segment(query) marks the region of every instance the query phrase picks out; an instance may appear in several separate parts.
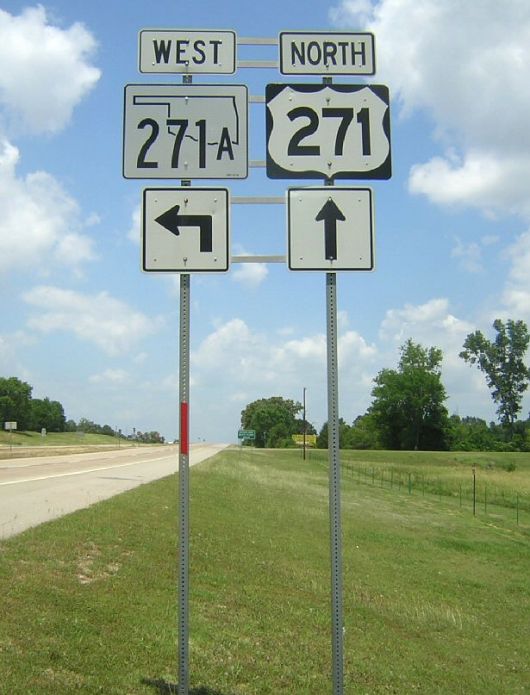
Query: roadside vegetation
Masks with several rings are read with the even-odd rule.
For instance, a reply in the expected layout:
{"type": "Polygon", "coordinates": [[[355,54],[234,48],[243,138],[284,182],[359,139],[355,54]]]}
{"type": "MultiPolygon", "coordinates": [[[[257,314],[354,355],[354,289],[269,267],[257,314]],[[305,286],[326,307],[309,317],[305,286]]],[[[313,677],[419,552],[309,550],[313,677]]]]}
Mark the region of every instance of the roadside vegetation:
{"type": "Polygon", "coordinates": [[[123,437],[89,433],[75,432],[47,433],[44,437],[39,432],[17,431],[10,432],[0,431],[0,460],[40,456],[63,455],[129,447],[153,445],[153,443],[123,437]]]}
{"type": "Polygon", "coordinates": [[[143,443],[164,443],[164,438],[156,431],[143,432],[135,428],[129,433],[125,434],[119,429],[113,428],[107,424],[101,425],[85,417],[80,418],[78,422],[66,418],[63,406],[60,402],[51,400],[47,397],[40,399],[32,397],[33,386],[15,377],[0,377],[0,430],[5,431],[21,431],[25,433],[34,432],[40,435],[54,433],[73,433],[80,436],[87,435],[101,435],[109,437],[126,438],[143,443]]]}
{"type": "MultiPolygon", "coordinates": [[[[371,473],[360,481],[353,466],[418,473],[426,478],[437,475],[454,485],[469,476],[472,462],[481,475],[495,475],[498,485],[530,487],[530,454],[467,454],[373,451],[342,451],[342,495],[346,693],[522,693],[528,692],[530,653],[527,618],[530,610],[530,515],[519,520],[477,510],[476,517],[449,498],[430,491],[409,493],[406,487],[372,484],[371,473]],[[509,472],[504,465],[517,455],[516,471],[509,472]]],[[[311,451],[304,462],[299,451],[233,447],[191,470],[190,670],[193,695],[308,695],[331,692],[329,589],[328,480],[325,452],[311,451]]],[[[11,695],[89,693],[155,695],[171,692],[177,674],[177,592],[176,588],[177,478],[173,476],[129,492],[0,543],[0,580],[3,594],[0,621],[0,670],[3,690],[11,695]]]]}
{"type": "MultiPolygon", "coordinates": [[[[469,365],[478,367],[484,374],[494,402],[499,423],[488,422],[473,416],[449,415],[445,402],[448,397],[442,381],[443,352],[438,348],[421,346],[409,338],[400,348],[397,368],[383,368],[373,379],[372,402],[365,413],[354,418],[351,424],[341,417],[339,426],[340,448],[363,449],[479,451],[530,451],[530,416],[525,420],[518,419],[524,394],[530,381],[530,370],[525,363],[525,356],[530,340],[530,334],[524,321],[496,319],[493,324],[496,339],[488,340],[480,330],[468,335],[459,356],[469,365]]],[[[255,432],[254,443],[259,447],[293,447],[298,434],[317,434],[314,425],[299,416],[304,409],[300,403],[277,396],[259,399],[247,405],[241,414],[241,427],[255,432]]],[[[323,424],[317,439],[317,448],[328,448],[327,422],[323,424]]]]}

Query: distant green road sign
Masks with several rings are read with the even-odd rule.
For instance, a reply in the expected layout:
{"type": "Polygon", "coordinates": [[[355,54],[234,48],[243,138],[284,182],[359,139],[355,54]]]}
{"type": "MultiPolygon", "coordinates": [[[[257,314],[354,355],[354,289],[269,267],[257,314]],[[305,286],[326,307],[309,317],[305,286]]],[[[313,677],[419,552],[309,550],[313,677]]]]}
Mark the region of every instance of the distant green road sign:
{"type": "Polygon", "coordinates": [[[238,431],[238,439],[243,440],[255,440],[256,436],[256,431],[254,430],[244,430],[242,429],[238,431]]]}

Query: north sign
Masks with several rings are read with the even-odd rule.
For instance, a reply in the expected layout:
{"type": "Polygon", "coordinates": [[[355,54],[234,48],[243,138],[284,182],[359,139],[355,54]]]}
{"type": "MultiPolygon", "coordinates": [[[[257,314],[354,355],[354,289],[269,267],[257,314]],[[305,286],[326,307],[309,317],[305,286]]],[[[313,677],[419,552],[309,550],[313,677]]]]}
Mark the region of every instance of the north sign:
{"type": "Polygon", "coordinates": [[[246,178],[248,174],[248,91],[245,85],[174,85],[132,84],[125,86],[123,165],[124,178],[160,179],[233,179],[246,178]]]}
{"type": "Polygon", "coordinates": [[[233,74],[236,69],[236,35],[234,31],[188,30],[170,30],[146,29],[139,32],[139,69],[141,73],[204,74],[233,74]]]}
{"type": "Polygon", "coordinates": [[[382,85],[314,84],[267,84],[266,89],[267,172],[268,178],[279,179],[303,178],[352,179],[388,179],[391,175],[390,121],[388,88],[382,85]]]}
{"type": "Polygon", "coordinates": [[[148,188],[143,190],[142,223],[142,269],[147,272],[223,272],[228,270],[230,261],[229,190],[224,188],[148,188]]]}
{"type": "Polygon", "coordinates": [[[328,187],[289,188],[287,192],[288,238],[288,266],[290,270],[361,271],[374,270],[374,248],[373,195],[370,188],[343,187],[328,187]]]}
{"type": "Polygon", "coordinates": [[[285,75],[306,75],[310,74],[323,75],[373,75],[375,71],[375,46],[373,33],[305,32],[281,32],[279,36],[280,62],[280,72],[285,75]]]}

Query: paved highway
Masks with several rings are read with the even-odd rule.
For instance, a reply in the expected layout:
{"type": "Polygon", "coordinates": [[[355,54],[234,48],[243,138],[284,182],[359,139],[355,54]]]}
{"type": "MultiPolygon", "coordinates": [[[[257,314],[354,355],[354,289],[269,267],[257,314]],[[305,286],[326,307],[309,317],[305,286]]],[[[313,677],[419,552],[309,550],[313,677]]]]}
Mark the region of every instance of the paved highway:
{"type": "MultiPolygon", "coordinates": [[[[68,455],[0,460],[0,539],[17,534],[28,528],[77,510],[145,483],[170,475],[178,470],[178,446],[166,446],[125,448],[107,451],[68,455]]],[[[220,451],[228,445],[195,444],[190,447],[190,465],[195,465],[220,451]]]]}

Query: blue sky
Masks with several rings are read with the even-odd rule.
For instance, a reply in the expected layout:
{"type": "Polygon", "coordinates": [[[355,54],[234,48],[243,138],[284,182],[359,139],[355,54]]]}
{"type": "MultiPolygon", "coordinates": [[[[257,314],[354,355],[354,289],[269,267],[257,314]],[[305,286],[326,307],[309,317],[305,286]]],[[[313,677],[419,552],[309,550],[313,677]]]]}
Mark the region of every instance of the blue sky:
{"type": "MultiPolygon", "coordinates": [[[[478,328],[489,335],[495,317],[530,320],[530,139],[528,135],[530,51],[530,7],[526,0],[463,2],[458,0],[302,1],[260,3],[158,0],[154,3],[120,0],[110,3],[58,0],[49,3],[1,2],[0,10],[0,274],[2,305],[0,328],[0,375],[20,377],[34,386],[34,396],[61,400],[70,419],[85,417],[123,429],[158,430],[169,439],[178,436],[179,276],[141,273],[139,206],[144,186],[177,185],[181,182],[126,180],[121,175],[124,85],[131,83],[181,83],[181,77],[138,73],[138,31],[148,28],[231,29],[240,37],[276,38],[280,31],[373,31],[376,42],[377,75],[369,78],[339,77],[336,82],[385,84],[390,88],[393,174],[389,181],[375,181],[376,269],[372,273],[338,273],[340,391],[340,415],[350,422],[369,407],[372,380],[381,368],[396,366],[399,347],[409,338],[444,351],[443,376],[450,412],[493,420],[496,413],[482,375],[457,357],[467,334],[478,328]]],[[[256,398],[278,395],[299,400],[307,387],[308,418],[319,428],[326,419],[325,272],[289,272],[284,264],[238,264],[226,274],[191,276],[191,440],[236,441],[242,407],[256,398]]],[[[286,255],[286,215],[284,206],[233,205],[231,253],[286,255]]],[[[206,180],[199,184],[230,188],[232,196],[283,196],[289,186],[316,185],[320,181],[268,180],[263,169],[252,169],[246,181],[206,180]]],[[[264,95],[267,82],[316,82],[320,78],[290,78],[273,69],[239,69],[233,77],[196,76],[195,84],[247,84],[250,95],[264,95]]],[[[250,159],[265,159],[265,106],[250,105],[250,159]]],[[[238,58],[277,59],[276,47],[240,47],[238,58]]],[[[530,402],[527,396],[521,416],[527,417],[530,402]]]]}

